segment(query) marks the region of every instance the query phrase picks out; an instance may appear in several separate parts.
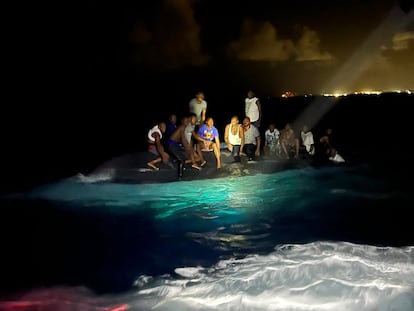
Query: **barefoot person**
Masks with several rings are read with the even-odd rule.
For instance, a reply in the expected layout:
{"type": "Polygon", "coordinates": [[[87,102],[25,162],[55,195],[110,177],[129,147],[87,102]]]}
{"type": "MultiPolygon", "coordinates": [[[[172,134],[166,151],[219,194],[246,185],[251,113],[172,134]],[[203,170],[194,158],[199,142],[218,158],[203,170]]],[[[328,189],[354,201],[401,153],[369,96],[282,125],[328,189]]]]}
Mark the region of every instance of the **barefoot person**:
{"type": "Polygon", "coordinates": [[[244,145],[244,131],[242,126],[239,122],[239,118],[236,116],[232,116],[230,123],[226,125],[225,130],[224,139],[228,149],[232,154],[234,158],[234,162],[240,162],[241,158],[240,154],[243,149],[244,145]]]}
{"type": "Polygon", "coordinates": [[[205,160],[203,156],[202,151],[207,151],[212,149],[216,158],[217,169],[221,169],[220,147],[220,143],[218,130],[214,125],[214,121],[212,117],[208,117],[205,123],[198,130],[196,139],[198,140],[197,148],[200,156],[200,159],[204,164],[205,160]]]}
{"type": "Polygon", "coordinates": [[[166,130],[166,126],[165,122],[160,122],[149,130],[147,135],[148,147],[148,151],[156,156],[155,159],[147,163],[148,166],[155,170],[159,170],[156,164],[161,162],[166,163],[169,159],[169,155],[166,153],[162,144],[162,137],[166,130]]]}
{"type": "Polygon", "coordinates": [[[181,123],[177,128],[171,135],[167,142],[168,149],[171,154],[177,159],[178,163],[178,179],[181,179],[183,175],[184,166],[188,159],[190,160],[192,168],[199,170],[202,168],[196,164],[195,153],[193,149],[191,144],[186,136],[186,128],[190,121],[190,118],[184,117],[181,123]]]}
{"type": "Polygon", "coordinates": [[[299,157],[299,139],[296,137],[295,132],[289,123],[287,123],[280,133],[280,143],[282,148],[282,153],[286,159],[290,159],[290,153],[293,148],[294,151],[294,156],[297,160],[299,157]]]}

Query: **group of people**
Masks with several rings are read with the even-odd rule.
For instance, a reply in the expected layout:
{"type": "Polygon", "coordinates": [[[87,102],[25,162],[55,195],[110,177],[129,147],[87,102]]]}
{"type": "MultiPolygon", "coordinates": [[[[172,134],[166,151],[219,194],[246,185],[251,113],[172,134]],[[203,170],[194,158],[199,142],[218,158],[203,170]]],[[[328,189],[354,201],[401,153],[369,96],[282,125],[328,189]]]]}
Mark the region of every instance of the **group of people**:
{"type": "Polygon", "coordinates": [[[177,125],[177,115],[171,114],[167,123],[162,121],[149,130],[148,135],[148,150],[157,157],[146,164],[154,170],[159,170],[158,163],[168,163],[172,155],[173,161],[177,163],[178,171],[178,178],[182,179],[185,164],[191,164],[192,168],[199,170],[207,163],[202,152],[213,151],[216,158],[216,163],[217,169],[221,169],[220,142],[218,129],[214,125],[214,121],[212,117],[206,117],[207,106],[203,92],[198,92],[195,97],[189,103],[189,113],[181,119],[180,124],[177,125]]]}
{"type": "MultiPolygon", "coordinates": [[[[148,146],[148,151],[154,154],[155,158],[146,164],[153,169],[159,170],[157,164],[177,162],[178,178],[182,178],[185,164],[190,164],[193,169],[201,170],[206,163],[204,152],[214,152],[217,170],[221,168],[221,145],[219,132],[214,124],[214,120],[211,116],[207,116],[207,103],[203,94],[200,90],[189,103],[187,115],[181,119],[179,125],[176,114],[171,114],[167,122],[161,121],[150,129],[147,136],[148,146]]],[[[260,155],[262,147],[260,128],[262,117],[261,103],[253,91],[249,90],[245,99],[245,115],[241,124],[237,115],[232,116],[224,131],[224,143],[234,158],[234,162],[241,162],[241,155],[244,153],[249,161],[254,161],[260,155]]],[[[274,155],[280,158],[288,159],[292,156],[299,159],[300,150],[304,150],[307,155],[311,156],[315,155],[315,143],[312,131],[306,125],[302,128],[299,138],[289,123],[279,131],[275,124],[271,123],[264,134],[264,143],[263,150],[266,156],[274,155]]],[[[329,129],[326,134],[320,138],[320,145],[324,147],[324,152],[331,157],[335,157],[337,153],[336,149],[332,146],[330,138],[333,130],[329,129]]]]}
{"type": "Polygon", "coordinates": [[[271,123],[265,133],[265,141],[264,150],[267,155],[275,155],[280,158],[289,159],[292,154],[297,160],[301,154],[307,157],[312,157],[316,155],[321,158],[325,158],[335,162],[343,162],[345,161],[338,152],[332,139],[333,133],[332,128],[327,128],[324,134],[319,138],[321,139],[315,141],[313,133],[307,125],[303,125],[298,138],[294,130],[288,122],[284,128],[279,131],[276,127],[274,123],[271,123]]]}

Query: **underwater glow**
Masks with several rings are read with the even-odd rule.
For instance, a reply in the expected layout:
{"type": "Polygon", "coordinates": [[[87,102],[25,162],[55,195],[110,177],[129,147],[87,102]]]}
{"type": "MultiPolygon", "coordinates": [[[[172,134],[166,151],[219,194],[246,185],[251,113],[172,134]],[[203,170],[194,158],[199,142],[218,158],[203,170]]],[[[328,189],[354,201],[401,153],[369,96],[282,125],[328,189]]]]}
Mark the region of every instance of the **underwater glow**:
{"type": "MultiPolygon", "coordinates": [[[[390,247],[370,245],[369,240],[378,235],[380,240],[387,236],[408,230],[409,225],[402,225],[399,232],[390,232],[385,229],[395,215],[405,212],[405,206],[412,206],[412,198],[399,192],[384,178],[373,178],[366,174],[361,174],[355,167],[331,166],[317,169],[311,167],[287,170],[270,174],[157,184],[119,184],[100,178],[86,180],[77,176],[12,196],[18,203],[44,201],[57,210],[64,211],[65,223],[62,245],[64,249],[73,244],[72,235],[79,234],[81,247],[72,246],[79,264],[91,256],[95,260],[81,268],[110,285],[126,277],[128,290],[118,294],[96,294],[85,286],[57,286],[39,288],[0,303],[0,308],[8,310],[23,310],[37,307],[52,310],[209,310],[388,310],[411,311],[414,305],[414,246],[390,247]],[[385,218],[377,218],[389,208],[388,202],[399,202],[385,218]],[[366,237],[359,237],[360,244],[349,242],[355,237],[354,232],[366,237]]],[[[41,245],[49,245],[52,252],[42,259],[56,261],[54,257],[56,231],[52,235],[47,226],[56,227],[49,218],[42,223],[45,228],[41,245]]]]}

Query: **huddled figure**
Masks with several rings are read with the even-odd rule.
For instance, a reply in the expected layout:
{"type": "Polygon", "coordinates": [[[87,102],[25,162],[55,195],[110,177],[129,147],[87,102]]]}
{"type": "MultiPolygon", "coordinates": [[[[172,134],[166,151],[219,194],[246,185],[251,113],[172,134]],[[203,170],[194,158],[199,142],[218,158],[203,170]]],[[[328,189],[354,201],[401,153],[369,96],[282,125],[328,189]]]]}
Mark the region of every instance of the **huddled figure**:
{"type": "Polygon", "coordinates": [[[314,137],[312,132],[310,128],[306,125],[305,124],[302,128],[301,133],[301,142],[302,146],[304,146],[306,155],[310,155],[313,156],[315,153],[315,148],[314,137]]]}
{"type": "Polygon", "coordinates": [[[231,119],[229,124],[227,124],[225,128],[224,139],[228,149],[231,153],[234,158],[234,162],[241,162],[241,152],[244,147],[244,131],[243,127],[239,122],[238,116],[233,116],[231,119]]]}
{"type": "Polygon", "coordinates": [[[280,131],[280,135],[281,153],[282,157],[289,159],[292,152],[293,150],[294,156],[297,160],[299,157],[299,140],[296,136],[294,129],[291,127],[290,123],[287,123],[284,128],[280,131]]]}
{"type": "Polygon", "coordinates": [[[275,154],[280,153],[280,148],[281,148],[279,139],[280,133],[280,132],[276,127],[275,123],[270,123],[268,128],[265,132],[264,136],[265,140],[264,145],[264,151],[265,155],[270,156],[277,155],[275,154]]]}
{"type": "Polygon", "coordinates": [[[190,161],[192,168],[199,170],[202,168],[196,162],[196,155],[192,146],[186,134],[186,129],[190,121],[190,117],[184,117],[181,122],[181,123],[177,128],[171,135],[167,142],[168,150],[170,154],[174,156],[178,163],[178,178],[181,179],[183,175],[184,165],[190,161]]]}
{"type": "Polygon", "coordinates": [[[328,158],[330,160],[334,162],[339,163],[346,162],[343,158],[338,152],[335,146],[335,143],[333,137],[333,130],[332,128],[328,128],[325,130],[325,134],[321,137],[319,141],[321,146],[321,152],[325,154],[328,158]]]}
{"type": "Polygon", "coordinates": [[[167,152],[165,152],[164,147],[162,143],[163,134],[165,133],[166,129],[166,122],[160,122],[154,126],[147,132],[148,151],[157,157],[155,159],[147,163],[148,166],[155,170],[159,170],[160,169],[155,165],[161,162],[165,163],[169,161],[169,156],[167,152]]]}
{"type": "Polygon", "coordinates": [[[248,159],[248,161],[254,161],[256,158],[256,156],[260,156],[261,140],[260,132],[259,131],[257,127],[252,124],[251,125],[250,118],[246,116],[243,120],[244,140],[244,145],[243,150],[246,155],[247,155],[248,159]]]}
{"type": "Polygon", "coordinates": [[[205,124],[201,125],[197,132],[197,138],[198,142],[197,146],[198,154],[200,155],[200,159],[204,164],[205,160],[202,152],[213,151],[216,158],[216,165],[219,170],[221,168],[221,164],[220,145],[219,133],[217,129],[214,125],[214,121],[212,117],[207,117],[205,124]]]}

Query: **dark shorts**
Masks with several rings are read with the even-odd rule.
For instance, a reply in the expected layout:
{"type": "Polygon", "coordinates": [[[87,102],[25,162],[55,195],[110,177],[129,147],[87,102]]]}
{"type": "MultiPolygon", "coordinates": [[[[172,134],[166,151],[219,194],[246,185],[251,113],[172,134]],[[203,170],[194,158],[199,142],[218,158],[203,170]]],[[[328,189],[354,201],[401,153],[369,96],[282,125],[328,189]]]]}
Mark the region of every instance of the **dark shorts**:
{"type": "Polygon", "coordinates": [[[185,161],[186,159],[187,158],[183,148],[182,144],[171,140],[168,140],[167,144],[169,153],[171,154],[179,160],[181,161],[185,161]]]}

